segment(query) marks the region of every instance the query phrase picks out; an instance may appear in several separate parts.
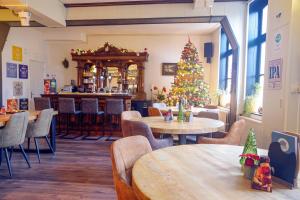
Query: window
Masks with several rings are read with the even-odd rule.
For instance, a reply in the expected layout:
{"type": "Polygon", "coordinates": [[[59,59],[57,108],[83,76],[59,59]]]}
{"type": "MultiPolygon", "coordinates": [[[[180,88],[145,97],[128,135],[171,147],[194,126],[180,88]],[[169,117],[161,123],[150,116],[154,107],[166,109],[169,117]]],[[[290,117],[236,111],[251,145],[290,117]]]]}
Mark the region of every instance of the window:
{"type": "MultiPolygon", "coordinates": [[[[248,47],[247,66],[246,89],[246,96],[255,95],[255,92],[258,92],[256,88],[263,88],[264,80],[265,53],[266,43],[267,18],[267,10],[268,0],[255,0],[250,3],[249,7],[248,34],[248,47]]],[[[257,103],[262,105],[262,91],[259,95],[261,99],[257,103]]]]}
{"type": "Polygon", "coordinates": [[[230,93],[231,86],[232,70],[232,56],[233,52],[226,35],[223,29],[221,29],[221,39],[220,56],[220,60],[219,79],[219,89],[228,92],[226,93],[230,93]]]}

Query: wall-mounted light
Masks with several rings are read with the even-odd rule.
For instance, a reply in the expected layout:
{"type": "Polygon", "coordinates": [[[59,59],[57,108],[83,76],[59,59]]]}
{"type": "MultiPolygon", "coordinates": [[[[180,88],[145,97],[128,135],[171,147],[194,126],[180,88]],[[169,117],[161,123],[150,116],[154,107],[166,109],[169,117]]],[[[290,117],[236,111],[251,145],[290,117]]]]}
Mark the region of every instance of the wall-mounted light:
{"type": "Polygon", "coordinates": [[[66,67],[66,70],[69,66],[69,61],[65,58],[62,62],[62,63],[65,69],[66,67]]]}
{"type": "Polygon", "coordinates": [[[19,13],[18,11],[18,15],[20,19],[20,21],[22,26],[30,26],[30,21],[31,13],[29,12],[24,11],[20,11],[19,13]]]}

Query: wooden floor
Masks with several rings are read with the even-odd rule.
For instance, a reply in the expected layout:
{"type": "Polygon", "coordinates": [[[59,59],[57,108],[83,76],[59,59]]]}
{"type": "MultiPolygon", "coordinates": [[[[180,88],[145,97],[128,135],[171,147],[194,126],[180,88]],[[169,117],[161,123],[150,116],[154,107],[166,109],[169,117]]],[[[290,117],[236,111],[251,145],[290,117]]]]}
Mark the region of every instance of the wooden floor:
{"type": "Polygon", "coordinates": [[[55,157],[50,154],[41,154],[41,164],[38,163],[36,155],[32,153],[29,155],[32,168],[28,168],[25,161],[18,152],[14,152],[12,159],[13,178],[11,180],[9,177],[6,164],[4,159],[0,168],[0,199],[6,199],[15,200],[22,199],[39,200],[48,199],[73,200],[82,199],[87,200],[91,199],[104,200],[116,199],[116,195],[114,190],[109,152],[109,147],[111,142],[102,141],[72,140],[66,140],[58,139],[57,144],[57,152],[55,157]]]}

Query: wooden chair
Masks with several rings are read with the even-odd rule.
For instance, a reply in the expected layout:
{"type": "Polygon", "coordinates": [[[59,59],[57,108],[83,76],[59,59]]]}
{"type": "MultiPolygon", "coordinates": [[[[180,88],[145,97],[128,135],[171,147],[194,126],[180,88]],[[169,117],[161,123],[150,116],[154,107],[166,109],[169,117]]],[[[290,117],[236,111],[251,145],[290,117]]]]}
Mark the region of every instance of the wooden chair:
{"type": "Polygon", "coordinates": [[[204,108],[209,109],[218,109],[218,106],[216,105],[212,105],[208,104],[210,105],[205,105],[204,108]]]}
{"type": "Polygon", "coordinates": [[[202,111],[200,111],[197,116],[197,117],[202,118],[208,118],[218,120],[219,118],[219,114],[216,112],[202,111]]]}
{"type": "Polygon", "coordinates": [[[138,200],[132,188],[132,169],[135,162],[141,157],[146,154],[151,152],[152,150],[147,138],[140,136],[131,136],[129,137],[123,138],[116,141],[111,145],[111,150],[112,166],[113,176],[115,187],[117,194],[118,200],[138,200]]]}
{"type": "Polygon", "coordinates": [[[223,138],[213,138],[199,137],[197,143],[200,144],[223,144],[236,145],[240,145],[241,140],[241,136],[242,134],[245,130],[246,124],[245,120],[241,119],[241,120],[235,122],[231,127],[228,133],[226,135],[225,133],[223,138]]]}
{"type": "Polygon", "coordinates": [[[151,116],[162,116],[162,115],[161,111],[157,108],[153,107],[148,107],[148,115],[151,116]]]}
{"type": "Polygon", "coordinates": [[[136,111],[123,111],[121,115],[121,121],[122,133],[123,137],[131,136],[132,134],[130,132],[130,127],[126,125],[125,120],[139,119],[143,117],[141,116],[140,112],[136,111]]]}

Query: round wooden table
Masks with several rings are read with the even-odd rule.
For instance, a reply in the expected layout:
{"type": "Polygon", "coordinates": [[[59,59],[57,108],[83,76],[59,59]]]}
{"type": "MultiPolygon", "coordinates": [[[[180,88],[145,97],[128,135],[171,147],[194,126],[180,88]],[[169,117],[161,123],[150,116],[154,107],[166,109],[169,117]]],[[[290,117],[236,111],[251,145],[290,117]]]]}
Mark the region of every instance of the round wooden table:
{"type": "Polygon", "coordinates": [[[179,143],[182,144],[186,144],[186,136],[189,135],[198,135],[215,132],[222,130],[224,126],[224,122],[217,120],[205,118],[200,118],[194,117],[192,121],[193,122],[178,122],[176,118],[173,121],[169,122],[164,121],[163,117],[145,117],[138,120],[145,122],[150,127],[153,132],[161,134],[171,134],[178,135],[179,137],[179,143]]]}
{"type": "MultiPolygon", "coordinates": [[[[298,188],[292,190],[273,182],[273,192],[271,193],[251,189],[251,182],[243,177],[239,160],[239,156],[242,152],[243,147],[224,145],[208,145],[200,144],[198,145],[183,145],[166,148],[154,151],[141,157],[135,164],[133,168],[133,189],[140,200],[181,200],[210,199],[245,199],[249,200],[256,199],[262,199],[266,200],[271,199],[289,199],[300,200],[300,189],[298,188]]],[[[267,151],[263,150],[259,150],[259,155],[267,155],[267,151]]]]}

